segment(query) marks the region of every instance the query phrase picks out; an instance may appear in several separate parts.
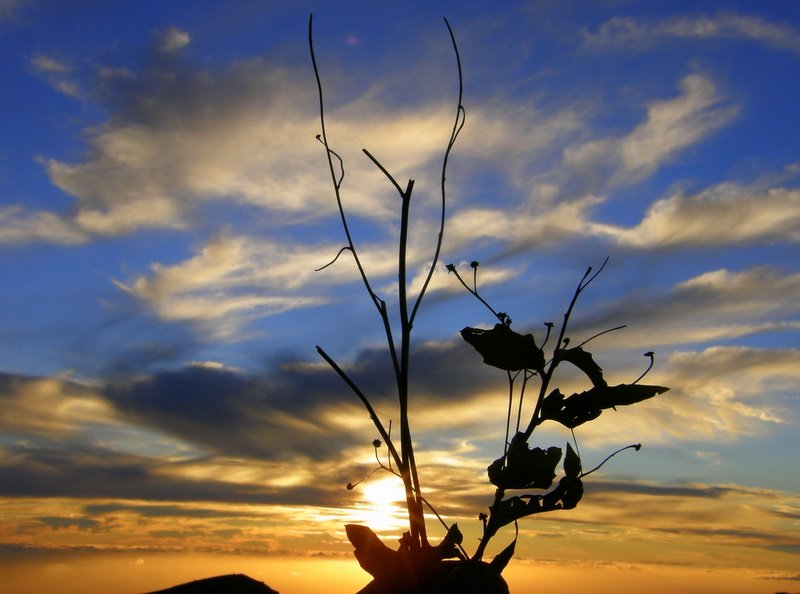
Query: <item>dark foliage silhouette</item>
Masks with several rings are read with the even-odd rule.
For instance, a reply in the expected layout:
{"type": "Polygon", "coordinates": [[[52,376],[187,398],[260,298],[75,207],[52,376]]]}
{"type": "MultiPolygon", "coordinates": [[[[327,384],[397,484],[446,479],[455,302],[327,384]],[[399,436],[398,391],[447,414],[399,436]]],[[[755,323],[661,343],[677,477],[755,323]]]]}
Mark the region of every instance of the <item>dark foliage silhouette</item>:
{"type": "MultiPolygon", "coordinates": [[[[501,528],[532,514],[575,508],[583,496],[583,480],[620,451],[642,447],[636,443],[616,450],[592,470],[584,471],[574,428],[599,417],[606,409],[634,404],[667,391],[666,387],[638,383],[653,365],[653,352],[646,353],[650,364],[641,376],[629,384],[609,385],[593,355],[583,347],[592,340],[619,327],[606,330],[573,347],[567,334],[570,318],[581,293],[594,281],[607,262],[594,275],[590,267],[577,285],[551,348],[545,350],[556,325],[547,321],[540,344],[532,333],[521,334],[512,329],[512,319],[505,313],[496,311],[478,292],[478,261],[471,262],[472,284],[468,284],[453,263],[446,266],[466,290],[489,310],[497,322],[489,329],[464,327],[460,335],[476,350],[486,364],[504,373],[508,387],[508,406],[502,455],[488,465],[488,480],[495,488],[494,501],[487,511],[478,513],[483,533],[476,551],[470,555],[462,546],[462,534],[456,524],[448,524],[423,495],[415,458],[409,414],[410,403],[409,384],[411,330],[439,260],[445,225],[447,164],[465,120],[461,62],[453,30],[445,19],[456,60],[458,79],[458,94],[451,134],[442,154],[439,231],[424,281],[416,296],[409,295],[407,268],[410,205],[415,182],[411,178],[403,187],[368,149],[362,149],[365,156],[381,171],[400,196],[397,310],[399,319],[392,321],[385,301],[376,293],[364,268],[350,229],[342,198],[345,163],[333,148],[327,134],[322,84],[313,45],[313,17],[309,17],[309,47],[318,91],[321,133],[316,137],[324,147],[333,190],[346,242],[328,267],[346,252],[352,257],[367,293],[382,322],[397,389],[399,438],[391,434],[357,383],[319,345],[316,350],[364,404],[380,438],[373,441],[378,466],[366,478],[380,470],[399,476],[404,486],[409,528],[400,539],[398,549],[389,548],[368,526],[346,525],[346,532],[360,566],[374,578],[359,594],[389,594],[508,593],[508,587],[501,574],[515,552],[517,536],[491,562],[483,561],[486,546],[501,528]],[[559,423],[572,431],[573,443],[542,448],[529,445],[535,429],[546,421],[559,423]],[[585,375],[591,388],[567,396],[551,385],[557,368],[567,362],[585,375]],[[430,542],[424,516],[425,507],[441,522],[445,533],[437,545],[430,542]],[[525,406],[526,391],[538,382],[536,396],[525,406]],[[388,450],[387,462],[381,461],[377,450],[385,443],[388,450]],[[563,475],[556,481],[560,462],[563,475]]],[[[360,482],[346,485],[353,490],[360,482]]]]}

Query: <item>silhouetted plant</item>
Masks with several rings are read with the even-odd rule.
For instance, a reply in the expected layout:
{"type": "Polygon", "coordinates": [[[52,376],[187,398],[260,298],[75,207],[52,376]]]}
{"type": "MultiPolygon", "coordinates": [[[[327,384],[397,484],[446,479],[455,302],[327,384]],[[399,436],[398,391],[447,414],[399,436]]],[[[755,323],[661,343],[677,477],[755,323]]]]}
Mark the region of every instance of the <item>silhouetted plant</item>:
{"type": "MultiPolygon", "coordinates": [[[[667,391],[667,387],[638,384],[653,364],[653,353],[648,351],[649,366],[639,378],[629,384],[609,385],[591,353],[582,348],[593,339],[623,326],[601,332],[572,347],[566,334],[577,299],[604,268],[606,261],[594,275],[590,267],[578,284],[565,313],[551,350],[545,350],[556,325],[548,322],[540,345],[532,334],[520,334],[512,329],[512,319],[505,313],[496,311],[479,293],[477,279],[479,262],[472,261],[472,285],[467,283],[453,263],[446,268],[498,321],[491,329],[465,327],[460,335],[482,355],[484,363],[505,372],[509,392],[503,453],[488,466],[488,479],[495,487],[494,501],[486,512],[477,514],[483,529],[479,545],[471,556],[462,548],[462,534],[456,524],[448,525],[423,495],[416,464],[409,414],[409,373],[412,327],[440,257],[445,224],[446,204],[446,174],[449,156],[465,122],[461,62],[453,31],[445,18],[456,59],[458,79],[458,96],[451,134],[442,155],[439,232],[423,286],[413,300],[408,294],[407,255],[410,204],[415,181],[410,178],[404,188],[368,149],[362,149],[367,158],[382,172],[400,196],[400,230],[398,252],[398,308],[400,337],[395,337],[385,301],[374,290],[361,261],[349,227],[341,195],[345,171],[343,159],[332,149],[326,130],[323,91],[313,45],[312,22],[309,17],[309,47],[318,90],[321,133],[317,137],[325,149],[330,176],[346,242],[333,261],[318,270],[331,265],[346,251],[352,256],[364,286],[382,321],[396,385],[400,434],[398,443],[378,416],[369,399],[349,375],[318,345],[317,351],[363,403],[381,439],[373,440],[377,467],[362,481],[381,470],[399,476],[404,486],[409,528],[399,541],[398,551],[388,547],[366,526],[348,524],[345,529],[359,563],[374,579],[361,594],[406,593],[509,592],[501,573],[514,554],[517,537],[489,563],[482,561],[487,545],[498,530],[528,515],[576,507],[583,494],[583,478],[601,468],[611,457],[626,449],[639,449],[641,444],[628,445],[615,451],[593,469],[584,471],[573,429],[596,418],[606,409],[636,403],[667,391]],[[574,447],[567,442],[566,453],[556,445],[543,449],[528,445],[535,429],[546,421],[554,421],[572,430],[574,447]],[[588,390],[566,396],[551,385],[555,371],[564,362],[582,371],[592,385],[588,390]],[[427,507],[445,527],[445,535],[435,547],[429,543],[423,508],[427,507]],[[532,381],[539,384],[530,418],[523,414],[525,395],[532,381]],[[384,464],[377,452],[384,442],[388,448],[388,460],[384,464]],[[554,486],[558,464],[562,461],[563,475],[554,486]]],[[[361,481],[346,486],[354,489],[361,481]]]]}

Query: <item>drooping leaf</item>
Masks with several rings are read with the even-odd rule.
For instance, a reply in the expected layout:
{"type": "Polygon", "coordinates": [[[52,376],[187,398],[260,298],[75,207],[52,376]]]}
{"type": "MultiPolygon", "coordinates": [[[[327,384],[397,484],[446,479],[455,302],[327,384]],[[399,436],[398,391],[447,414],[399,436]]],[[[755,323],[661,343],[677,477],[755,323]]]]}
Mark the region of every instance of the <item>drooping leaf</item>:
{"type": "Polygon", "coordinates": [[[515,549],[517,538],[515,537],[513,541],[498,554],[495,556],[489,564],[490,568],[498,574],[501,574],[515,553],[515,549]]]}
{"type": "Polygon", "coordinates": [[[566,476],[572,478],[577,478],[580,474],[582,470],[581,462],[579,457],[568,441],[567,445],[567,449],[564,460],[563,468],[566,476]]]}
{"type": "Polygon", "coordinates": [[[607,384],[603,376],[602,368],[595,362],[591,354],[580,347],[573,348],[558,351],[558,360],[568,361],[577,367],[587,375],[594,386],[606,386],[607,384]]]}
{"type": "Polygon", "coordinates": [[[501,457],[494,461],[487,469],[490,482],[496,486],[505,489],[518,489],[529,488],[546,489],[550,487],[555,476],[555,468],[561,458],[562,452],[559,447],[551,447],[546,450],[536,447],[530,450],[523,433],[517,433],[512,440],[505,458],[501,457]]]}
{"type": "Polygon", "coordinates": [[[484,363],[508,371],[518,371],[522,369],[529,369],[542,372],[545,364],[543,350],[536,345],[532,334],[521,335],[512,330],[505,324],[497,324],[489,330],[467,327],[461,331],[462,337],[482,355],[484,363]]]}
{"type": "Polygon", "coordinates": [[[362,568],[368,573],[377,579],[391,579],[398,570],[398,553],[386,546],[372,530],[366,526],[351,524],[346,524],[345,528],[347,537],[355,549],[354,555],[362,568]]]}
{"type": "Polygon", "coordinates": [[[584,392],[573,394],[566,398],[558,394],[551,393],[545,400],[552,397],[546,410],[543,401],[542,418],[557,421],[569,428],[574,428],[599,416],[604,409],[633,404],[666,392],[669,388],[661,386],[637,384],[622,384],[615,386],[596,386],[584,392]],[[560,403],[560,408],[555,407],[560,403]]]}

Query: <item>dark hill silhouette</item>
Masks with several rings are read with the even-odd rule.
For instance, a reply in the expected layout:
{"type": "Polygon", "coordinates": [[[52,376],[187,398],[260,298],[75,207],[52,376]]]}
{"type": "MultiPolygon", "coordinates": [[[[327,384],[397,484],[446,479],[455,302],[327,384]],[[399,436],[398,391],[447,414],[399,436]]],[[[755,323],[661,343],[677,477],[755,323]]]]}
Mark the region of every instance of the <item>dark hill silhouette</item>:
{"type": "Polygon", "coordinates": [[[243,574],[230,574],[193,581],[165,589],[152,592],[147,594],[279,594],[278,592],[270,588],[262,582],[257,581],[243,574]]]}

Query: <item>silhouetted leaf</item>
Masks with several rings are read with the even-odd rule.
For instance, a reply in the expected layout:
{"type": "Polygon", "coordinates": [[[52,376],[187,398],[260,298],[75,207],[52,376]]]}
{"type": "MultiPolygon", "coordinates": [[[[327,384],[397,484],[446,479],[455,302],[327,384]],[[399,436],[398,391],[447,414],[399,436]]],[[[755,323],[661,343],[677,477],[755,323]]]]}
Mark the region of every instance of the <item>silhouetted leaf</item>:
{"type": "Polygon", "coordinates": [[[497,555],[493,559],[489,564],[490,568],[498,574],[502,573],[502,572],[508,564],[515,552],[515,547],[517,540],[516,536],[513,541],[497,555]]]}
{"type": "Polygon", "coordinates": [[[578,455],[568,441],[563,467],[566,476],[572,478],[576,478],[580,475],[582,468],[580,459],[578,455]]]}
{"type": "Polygon", "coordinates": [[[536,345],[532,334],[520,335],[504,324],[496,324],[492,329],[488,330],[466,327],[461,332],[462,337],[481,354],[486,364],[508,371],[517,371],[523,369],[529,369],[542,372],[545,364],[543,351],[536,345]]]}
{"type": "Polygon", "coordinates": [[[501,527],[511,523],[523,517],[542,511],[539,504],[539,498],[527,501],[518,496],[513,496],[509,498],[501,501],[492,507],[492,516],[498,527],[501,527]]]}
{"type": "Polygon", "coordinates": [[[582,497],[584,492],[582,482],[579,478],[563,477],[559,483],[559,487],[563,486],[561,498],[563,509],[571,509],[575,508],[582,497]]]}
{"type": "Polygon", "coordinates": [[[559,415],[563,407],[564,396],[557,387],[543,399],[541,409],[542,418],[547,419],[557,419],[558,413],[559,415]]]}
{"type": "Polygon", "coordinates": [[[463,535],[458,527],[459,526],[455,523],[450,526],[447,533],[439,545],[432,547],[435,557],[440,560],[447,559],[461,556],[458,550],[457,546],[463,542],[463,535]]]}
{"type": "Polygon", "coordinates": [[[371,529],[365,526],[352,524],[346,524],[345,528],[348,539],[355,548],[354,555],[363,569],[375,578],[389,579],[398,571],[398,554],[383,543],[371,529]]]}
{"type": "Polygon", "coordinates": [[[666,387],[650,385],[634,384],[623,384],[615,386],[596,386],[587,391],[574,394],[566,398],[554,391],[543,400],[542,418],[557,421],[569,428],[574,428],[599,416],[604,409],[637,403],[670,390],[666,387]],[[548,405],[546,409],[544,405],[546,401],[548,405]],[[560,408],[555,407],[560,403],[560,408]]]}
{"type": "Polygon", "coordinates": [[[562,452],[559,447],[551,447],[546,450],[536,447],[530,450],[523,433],[517,433],[512,440],[505,458],[501,457],[493,462],[487,469],[490,482],[498,487],[506,489],[516,489],[529,488],[546,489],[550,487],[555,476],[555,468],[561,458],[562,452]]]}
{"type": "Polygon", "coordinates": [[[591,353],[585,351],[580,347],[573,348],[559,351],[557,356],[559,361],[568,361],[580,369],[587,375],[594,386],[604,386],[608,385],[603,376],[602,368],[593,360],[591,353]]]}

